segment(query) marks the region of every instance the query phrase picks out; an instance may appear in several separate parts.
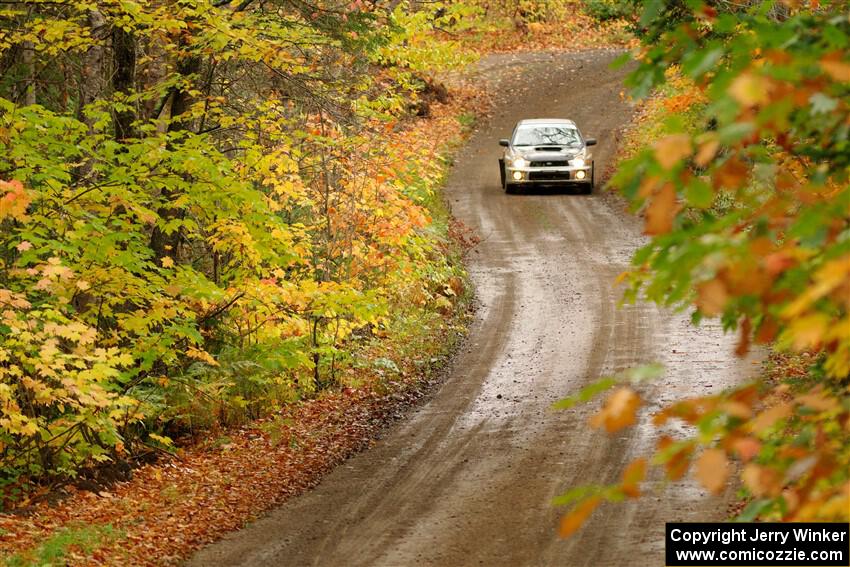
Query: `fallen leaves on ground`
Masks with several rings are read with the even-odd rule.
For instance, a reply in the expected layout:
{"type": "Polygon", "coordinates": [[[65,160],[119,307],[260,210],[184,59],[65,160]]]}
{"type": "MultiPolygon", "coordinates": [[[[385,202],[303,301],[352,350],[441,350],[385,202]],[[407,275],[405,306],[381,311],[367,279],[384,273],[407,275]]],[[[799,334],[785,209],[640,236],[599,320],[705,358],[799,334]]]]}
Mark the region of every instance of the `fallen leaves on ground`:
{"type": "Polygon", "coordinates": [[[197,549],[236,529],[292,496],[314,487],[327,472],[354,453],[366,447],[377,432],[422,395],[428,382],[407,381],[394,383],[389,391],[380,394],[376,388],[345,389],[282,411],[277,415],[236,431],[222,432],[223,443],[208,442],[185,448],[176,457],[138,469],[130,481],[117,483],[104,492],[96,493],[68,488],[66,497],[53,506],[43,502],[28,515],[0,515],[0,553],[8,556],[31,549],[62,528],[75,525],[108,526],[122,534],[107,541],[82,561],[86,564],[117,565],[158,565],[175,563],[197,549]]]}

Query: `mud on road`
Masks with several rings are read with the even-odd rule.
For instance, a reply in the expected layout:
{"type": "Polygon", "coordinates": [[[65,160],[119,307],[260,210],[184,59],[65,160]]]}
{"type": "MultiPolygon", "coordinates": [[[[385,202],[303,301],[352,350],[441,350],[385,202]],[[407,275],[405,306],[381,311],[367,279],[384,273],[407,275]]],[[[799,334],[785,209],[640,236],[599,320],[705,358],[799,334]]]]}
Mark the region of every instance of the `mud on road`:
{"type": "Polygon", "coordinates": [[[261,520],[196,554],[189,565],[446,566],[477,565],[582,566],[663,565],[664,521],[711,521],[725,517],[724,498],[709,497],[689,482],[652,489],[639,501],[601,506],[574,537],[560,541],[555,533],[561,512],[550,504],[554,497],[575,485],[616,482],[625,464],[654,446],[656,432],[645,422],[610,437],[585,425],[594,405],[556,413],[550,404],[606,373],[655,360],[668,365],[663,379],[643,389],[651,404],[726,387],[752,373],[752,362],[734,358],[734,340],[715,327],[691,328],[685,314],[673,315],[646,304],[620,308],[613,278],[627,267],[631,253],[643,242],[638,222],[625,213],[621,204],[598,191],[588,196],[547,192],[506,196],[500,188],[497,139],[508,136],[518,118],[567,117],[575,120],[585,135],[600,140],[594,151],[598,178],[614,157],[616,131],[628,121],[632,111],[620,96],[624,72],[608,69],[617,52],[599,51],[578,54],[538,53],[497,55],[480,62],[478,73],[498,100],[493,116],[478,127],[453,169],[446,192],[454,215],[476,230],[482,241],[467,262],[480,305],[466,348],[458,355],[449,377],[430,401],[392,429],[374,447],[339,466],[315,490],[293,499],[261,520]]]}

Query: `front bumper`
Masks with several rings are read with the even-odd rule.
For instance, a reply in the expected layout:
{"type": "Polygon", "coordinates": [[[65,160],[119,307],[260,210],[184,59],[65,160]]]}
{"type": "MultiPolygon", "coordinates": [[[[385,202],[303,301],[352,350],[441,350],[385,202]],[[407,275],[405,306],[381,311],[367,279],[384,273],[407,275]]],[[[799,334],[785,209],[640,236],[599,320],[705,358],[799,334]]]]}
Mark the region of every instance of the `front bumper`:
{"type": "Polygon", "coordinates": [[[548,167],[516,167],[510,166],[506,167],[506,182],[510,184],[530,184],[534,183],[547,184],[560,184],[587,183],[591,182],[592,176],[592,163],[588,163],[581,167],[570,166],[548,167]]]}

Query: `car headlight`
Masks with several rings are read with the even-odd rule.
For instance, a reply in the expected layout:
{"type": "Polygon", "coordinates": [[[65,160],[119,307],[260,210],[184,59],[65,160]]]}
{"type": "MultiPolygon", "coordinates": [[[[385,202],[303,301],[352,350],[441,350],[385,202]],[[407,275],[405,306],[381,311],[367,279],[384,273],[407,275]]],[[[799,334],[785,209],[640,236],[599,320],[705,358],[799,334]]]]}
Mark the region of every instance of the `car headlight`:
{"type": "Polygon", "coordinates": [[[512,162],[512,166],[515,167],[520,167],[518,168],[526,167],[529,163],[528,161],[521,157],[517,157],[519,158],[515,158],[512,162]]]}
{"type": "Polygon", "coordinates": [[[572,160],[571,159],[570,164],[574,167],[583,167],[587,164],[583,158],[576,158],[572,160]]]}

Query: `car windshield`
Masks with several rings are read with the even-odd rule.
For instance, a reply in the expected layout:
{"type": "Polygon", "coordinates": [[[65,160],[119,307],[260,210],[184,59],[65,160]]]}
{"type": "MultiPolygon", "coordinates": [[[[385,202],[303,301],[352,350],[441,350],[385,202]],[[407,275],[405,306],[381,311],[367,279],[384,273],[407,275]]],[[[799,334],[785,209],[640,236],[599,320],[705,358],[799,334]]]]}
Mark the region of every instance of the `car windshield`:
{"type": "Polygon", "coordinates": [[[574,147],[580,147],[582,143],[579,133],[574,127],[561,125],[520,125],[517,130],[514,137],[513,146],[520,146],[556,145],[574,147]]]}

